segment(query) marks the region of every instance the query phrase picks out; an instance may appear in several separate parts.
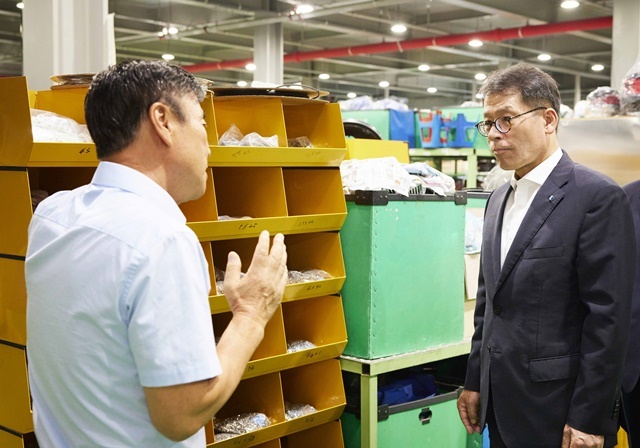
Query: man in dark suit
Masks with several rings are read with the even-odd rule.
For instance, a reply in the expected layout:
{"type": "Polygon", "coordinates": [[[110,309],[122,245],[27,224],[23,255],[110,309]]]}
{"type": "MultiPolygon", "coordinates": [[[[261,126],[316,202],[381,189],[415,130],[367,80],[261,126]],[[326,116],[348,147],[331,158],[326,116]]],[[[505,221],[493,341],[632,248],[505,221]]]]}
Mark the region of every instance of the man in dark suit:
{"type": "Polygon", "coordinates": [[[625,192],[630,200],[634,219],[636,242],[636,267],[633,299],[632,300],[631,325],[629,341],[622,382],[622,400],[625,422],[621,422],[627,431],[630,448],[640,448],[640,389],[638,382],[640,375],[640,248],[637,247],[640,243],[640,180],[623,187],[625,192]]]}
{"type": "Polygon", "coordinates": [[[484,97],[484,120],[477,125],[479,132],[487,137],[492,151],[503,170],[515,170],[513,180],[495,190],[488,200],[486,207],[474,333],[464,389],[458,401],[459,414],[468,432],[479,431],[488,423],[491,448],[598,448],[615,446],[622,370],[629,329],[629,318],[635,260],[633,221],[629,202],[622,189],[606,176],[574,163],[558,144],[556,134],[559,118],[560,97],[556,82],[547,74],[531,65],[521,63],[490,74],[480,90],[484,97]]]}

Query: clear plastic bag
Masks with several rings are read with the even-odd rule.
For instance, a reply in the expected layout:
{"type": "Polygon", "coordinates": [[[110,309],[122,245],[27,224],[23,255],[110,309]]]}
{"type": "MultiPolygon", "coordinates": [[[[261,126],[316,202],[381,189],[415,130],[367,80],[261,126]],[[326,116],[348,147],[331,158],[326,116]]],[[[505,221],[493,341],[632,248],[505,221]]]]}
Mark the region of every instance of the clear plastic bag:
{"type": "Polygon", "coordinates": [[[313,269],[309,270],[303,271],[288,270],[288,284],[304,283],[309,282],[318,281],[332,278],[331,274],[323,270],[319,269],[313,269]]]}
{"type": "Polygon", "coordinates": [[[262,413],[244,413],[236,416],[220,420],[216,420],[214,424],[214,429],[216,433],[221,433],[242,434],[262,429],[271,425],[271,419],[266,415],[262,413]]]}
{"type": "Polygon", "coordinates": [[[86,126],[78,123],[73,119],[48,111],[36,109],[31,109],[31,116],[33,140],[39,142],[93,143],[91,137],[86,126]]]}
{"type": "Polygon", "coordinates": [[[292,353],[309,349],[316,348],[317,346],[311,342],[306,340],[296,340],[294,341],[287,342],[287,353],[292,353]]]}
{"type": "Polygon", "coordinates": [[[608,86],[603,86],[597,88],[587,95],[587,109],[585,115],[588,118],[616,116],[620,111],[620,99],[618,91],[608,86]]]}
{"type": "Polygon", "coordinates": [[[219,138],[219,146],[242,146],[265,147],[278,147],[278,136],[274,135],[269,137],[264,137],[255,132],[244,135],[236,125],[232,124],[228,130],[219,138]]]}
{"type": "Polygon", "coordinates": [[[293,403],[285,401],[285,407],[286,419],[287,421],[307,415],[318,411],[314,406],[309,404],[305,404],[293,403]]]}
{"type": "Polygon", "coordinates": [[[640,53],[635,62],[626,74],[623,80],[620,93],[621,115],[640,116],[640,53]]]}
{"type": "Polygon", "coordinates": [[[313,148],[314,146],[307,136],[301,136],[293,139],[288,139],[288,147],[313,148]]]}

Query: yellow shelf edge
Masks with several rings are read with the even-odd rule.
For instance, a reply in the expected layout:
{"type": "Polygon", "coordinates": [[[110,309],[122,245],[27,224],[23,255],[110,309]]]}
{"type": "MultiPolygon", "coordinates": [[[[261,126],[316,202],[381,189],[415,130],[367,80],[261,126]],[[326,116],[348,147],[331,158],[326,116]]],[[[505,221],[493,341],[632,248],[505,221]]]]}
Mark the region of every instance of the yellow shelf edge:
{"type": "Polygon", "coordinates": [[[339,166],[347,152],[347,148],[286,148],[244,147],[216,146],[210,145],[211,154],[209,160],[209,166],[339,166]]]}

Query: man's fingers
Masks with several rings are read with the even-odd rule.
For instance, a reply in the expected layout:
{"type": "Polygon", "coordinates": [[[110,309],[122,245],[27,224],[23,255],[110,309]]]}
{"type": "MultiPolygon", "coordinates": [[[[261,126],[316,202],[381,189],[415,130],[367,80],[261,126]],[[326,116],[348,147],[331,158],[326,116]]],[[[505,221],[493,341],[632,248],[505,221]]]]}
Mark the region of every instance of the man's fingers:
{"type": "Polygon", "coordinates": [[[242,265],[241,260],[239,256],[236,252],[229,252],[225,274],[225,281],[230,280],[233,282],[239,280],[241,273],[241,269],[242,265]]]}
{"type": "Polygon", "coordinates": [[[563,431],[563,436],[562,441],[561,448],[570,448],[571,438],[571,433],[570,429],[566,424],[563,431]]]}

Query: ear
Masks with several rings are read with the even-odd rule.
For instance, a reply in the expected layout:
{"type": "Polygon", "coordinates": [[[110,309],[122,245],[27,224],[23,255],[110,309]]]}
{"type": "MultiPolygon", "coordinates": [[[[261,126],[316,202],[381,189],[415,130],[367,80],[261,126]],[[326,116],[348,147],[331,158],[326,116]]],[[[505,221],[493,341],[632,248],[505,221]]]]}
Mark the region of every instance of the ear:
{"type": "Polygon", "coordinates": [[[172,145],[173,134],[171,128],[172,112],[168,106],[159,102],[155,102],[148,108],[148,117],[152,132],[155,135],[168,146],[172,145]]]}
{"type": "Polygon", "coordinates": [[[556,111],[552,108],[548,108],[543,111],[543,116],[545,120],[545,134],[551,134],[555,133],[559,123],[559,117],[556,111]]]}

